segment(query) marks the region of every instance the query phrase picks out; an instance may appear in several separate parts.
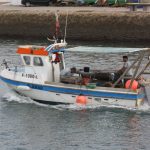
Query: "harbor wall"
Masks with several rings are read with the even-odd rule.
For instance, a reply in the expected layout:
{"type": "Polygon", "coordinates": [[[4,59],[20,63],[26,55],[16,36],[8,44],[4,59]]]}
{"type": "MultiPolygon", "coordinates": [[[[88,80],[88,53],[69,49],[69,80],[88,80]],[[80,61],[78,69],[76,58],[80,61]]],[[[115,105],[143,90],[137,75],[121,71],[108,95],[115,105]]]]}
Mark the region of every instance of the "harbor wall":
{"type": "MultiPolygon", "coordinates": [[[[79,11],[75,13],[69,13],[68,17],[67,34],[67,38],[73,40],[85,40],[100,41],[98,40],[109,41],[150,41],[150,13],[143,13],[145,12],[139,13],[140,12],[135,13],[125,12],[95,12],[95,13],[79,11]]],[[[26,13],[27,12],[13,11],[0,11],[0,37],[14,37],[25,38],[27,37],[40,38],[52,37],[55,31],[55,17],[54,12],[39,12],[41,13],[35,11],[26,13]]],[[[64,33],[66,13],[60,12],[60,21],[62,33],[64,33]]]]}

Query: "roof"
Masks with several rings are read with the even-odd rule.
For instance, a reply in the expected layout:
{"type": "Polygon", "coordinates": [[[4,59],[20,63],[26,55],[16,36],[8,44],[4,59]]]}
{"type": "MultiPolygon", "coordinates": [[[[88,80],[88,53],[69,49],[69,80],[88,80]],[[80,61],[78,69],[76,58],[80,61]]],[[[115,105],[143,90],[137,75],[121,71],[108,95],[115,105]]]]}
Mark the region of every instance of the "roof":
{"type": "Polygon", "coordinates": [[[44,46],[40,46],[30,45],[22,45],[24,46],[19,46],[16,53],[21,54],[37,55],[48,56],[48,52],[46,51],[44,46]]]}
{"type": "Polygon", "coordinates": [[[59,42],[61,43],[57,43],[51,44],[45,48],[45,50],[51,53],[60,52],[64,52],[65,50],[66,45],[67,47],[67,43],[65,42],[59,42]]]}
{"type": "Polygon", "coordinates": [[[82,52],[97,53],[109,53],[107,54],[114,53],[131,53],[141,51],[150,51],[150,49],[148,48],[126,48],[110,47],[89,47],[83,46],[80,46],[76,47],[67,49],[67,51],[74,52],[82,52]]]}

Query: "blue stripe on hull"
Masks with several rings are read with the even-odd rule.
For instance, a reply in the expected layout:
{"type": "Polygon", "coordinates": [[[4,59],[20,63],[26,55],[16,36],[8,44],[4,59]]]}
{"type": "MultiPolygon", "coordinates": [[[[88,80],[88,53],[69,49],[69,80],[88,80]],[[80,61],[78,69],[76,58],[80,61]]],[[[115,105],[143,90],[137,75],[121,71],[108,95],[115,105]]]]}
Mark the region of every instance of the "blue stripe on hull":
{"type": "Polygon", "coordinates": [[[19,86],[19,85],[22,86],[29,86],[30,88],[39,90],[55,92],[55,93],[59,93],[72,94],[77,95],[82,94],[87,96],[100,97],[114,98],[119,99],[125,99],[136,100],[142,98],[144,98],[144,94],[131,94],[117,93],[109,92],[97,91],[83,90],[70,88],[60,87],[50,86],[35,84],[28,83],[16,81],[4,78],[5,77],[0,77],[1,79],[2,80],[7,83],[12,85],[19,86]]]}

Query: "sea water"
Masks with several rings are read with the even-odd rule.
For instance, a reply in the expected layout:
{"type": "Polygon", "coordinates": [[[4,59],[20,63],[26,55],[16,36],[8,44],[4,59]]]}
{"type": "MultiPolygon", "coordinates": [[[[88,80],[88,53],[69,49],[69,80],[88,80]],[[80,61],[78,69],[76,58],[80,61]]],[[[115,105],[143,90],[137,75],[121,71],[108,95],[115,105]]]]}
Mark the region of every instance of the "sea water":
{"type": "MultiPolygon", "coordinates": [[[[148,105],[144,105],[141,109],[136,109],[111,106],[108,107],[104,106],[89,106],[65,105],[52,106],[40,104],[33,101],[32,99],[18,95],[8,88],[5,84],[0,81],[0,150],[150,150],[150,109],[148,105]]],[[[65,55],[67,67],[76,66],[81,68],[85,66],[89,66],[96,69],[119,69],[122,65],[122,59],[119,55],[113,54],[103,54],[99,55],[95,52],[91,53],[85,52],[66,52],[65,55]]],[[[14,63],[20,63],[20,59],[16,56],[15,52],[18,45],[23,44],[47,44],[46,42],[32,41],[14,40],[8,40],[0,40],[1,45],[0,50],[0,63],[4,59],[11,61],[14,63]]],[[[84,46],[86,45],[82,43],[77,43],[76,45],[69,45],[69,47],[78,46],[81,44],[84,46]]],[[[96,46],[102,47],[107,49],[106,45],[97,45],[96,46]]],[[[130,61],[132,61],[136,55],[130,57],[130,61]]],[[[92,45],[86,44],[87,47],[92,45]]]]}

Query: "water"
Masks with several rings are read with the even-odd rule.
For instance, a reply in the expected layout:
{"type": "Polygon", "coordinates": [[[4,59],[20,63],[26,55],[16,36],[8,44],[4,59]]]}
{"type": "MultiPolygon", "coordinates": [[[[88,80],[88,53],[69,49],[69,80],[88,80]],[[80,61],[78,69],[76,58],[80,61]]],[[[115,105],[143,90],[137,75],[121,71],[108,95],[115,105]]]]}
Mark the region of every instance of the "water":
{"type": "MultiPolygon", "coordinates": [[[[17,95],[0,81],[0,150],[71,150],[149,150],[150,144],[150,107],[145,106],[139,110],[111,107],[100,106],[86,107],[81,107],[74,105],[64,106],[66,105],[52,106],[39,104],[28,98],[17,95]]],[[[113,54],[109,55],[104,54],[100,57],[95,53],[92,55],[88,53],[84,53],[66,52],[65,56],[67,63],[67,67],[76,65],[80,67],[90,64],[91,67],[106,68],[106,63],[114,62],[114,66],[109,66],[110,69],[114,69],[117,62],[118,68],[122,65],[121,58],[113,54]],[[85,62],[83,62],[81,58],[83,58],[85,62]]],[[[9,60],[10,56],[15,64],[21,61],[16,57],[15,53],[17,45],[27,43],[31,43],[30,41],[16,40],[0,40],[1,45],[0,50],[0,63],[4,58],[9,60]]],[[[36,44],[46,44],[46,42],[36,41],[32,42],[36,44]]]]}

